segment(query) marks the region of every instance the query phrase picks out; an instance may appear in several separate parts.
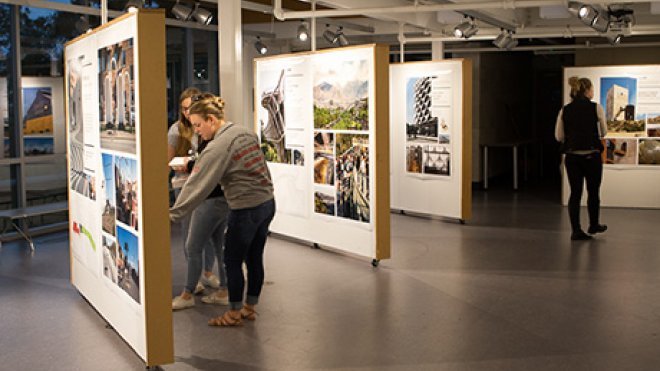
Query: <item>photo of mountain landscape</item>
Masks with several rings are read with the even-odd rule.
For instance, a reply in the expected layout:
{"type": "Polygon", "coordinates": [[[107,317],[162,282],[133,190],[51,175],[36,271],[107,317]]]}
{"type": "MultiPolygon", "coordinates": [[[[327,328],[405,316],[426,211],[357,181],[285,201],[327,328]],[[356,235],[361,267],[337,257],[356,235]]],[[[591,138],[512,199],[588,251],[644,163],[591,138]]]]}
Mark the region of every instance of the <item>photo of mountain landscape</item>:
{"type": "Polygon", "coordinates": [[[367,60],[352,60],[349,54],[343,61],[340,57],[332,58],[318,58],[315,64],[313,82],[314,116],[314,128],[318,129],[339,130],[360,130],[365,131],[369,129],[369,106],[368,102],[369,88],[368,78],[369,74],[369,66],[367,60]]]}

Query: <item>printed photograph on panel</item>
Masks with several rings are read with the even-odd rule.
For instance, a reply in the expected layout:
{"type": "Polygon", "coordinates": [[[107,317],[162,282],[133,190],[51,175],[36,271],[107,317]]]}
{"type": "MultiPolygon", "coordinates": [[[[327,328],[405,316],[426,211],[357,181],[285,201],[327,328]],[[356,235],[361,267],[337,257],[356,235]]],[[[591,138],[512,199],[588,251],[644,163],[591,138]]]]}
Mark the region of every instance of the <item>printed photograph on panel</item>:
{"type": "Polygon", "coordinates": [[[368,100],[369,86],[368,79],[370,75],[368,60],[346,60],[339,56],[335,57],[328,55],[321,58],[315,59],[313,81],[314,117],[314,129],[343,130],[358,130],[365,131],[369,130],[369,113],[368,100]]]}
{"type": "Polygon", "coordinates": [[[652,137],[660,137],[660,113],[654,113],[652,114],[648,114],[646,115],[647,119],[646,124],[647,131],[647,135],[645,136],[652,137]]]}
{"type": "Polygon", "coordinates": [[[117,267],[117,285],[139,304],[140,303],[139,276],[139,255],[140,257],[138,239],[131,231],[117,225],[118,255],[116,259],[117,267]]]}
{"type": "Polygon", "coordinates": [[[137,164],[136,160],[131,159],[119,156],[116,156],[114,166],[114,181],[115,191],[116,213],[116,220],[138,231],[138,191],[137,164]]]}
{"type": "Polygon", "coordinates": [[[633,165],[637,163],[637,139],[611,138],[605,138],[605,164],[631,164],[633,165]]]}
{"type": "Polygon", "coordinates": [[[332,188],[328,190],[322,189],[316,189],[314,193],[314,210],[316,213],[330,215],[335,216],[335,198],[333,194],[334,192],[332,188]]]}
{"type": "Polygon", "coordinates": [[[114,237],[115,233],[116,205],[115,198],[115,186],[114,165],[113,156],[109,154],[103,153],[102,156],[102,161],[104,177],[102,184],[103,195],[105,199],[102,214],[102,227],[103,231],[112,235],[114,237]]]}
{"type": "Polygon", "coordinates": [[[72,190],[86,197],[95,200],[95,177],[87,173],[84,168],[84,129],[82,109],[82,82],[80,68],[77,58],[69,61],[70,68],[67,70],[68,88],[68,102],[69,120],[68,124],[69,136],[69,155],[70,177],[70,186],[72,190]]]}
{"type": "Polygon", "coordinates": [[[369,156],[369,139],[368,135],[360,134],[336,134],[336,216],[346,218],[368,223],[370,222],[369,156]]]}
{"type": "Polygon", "coordinates": [[[134,59],[134,43],[132,38],[98,49],[99,67],[99,115],[101,142],[101,148],[135,154],[136,150],[135,86],[134,59]]]}
{"type": "Polygon", "coordinates": [[[24,139],[24,154],[27,156],[54,154],[54,137],[42,137],[38,136],[34,137],[33,136],[27,137],[27,135],[24,139]]]}
{"type": "Polygon", "coordinates": [[[432,114],[432,77],[426,76],[427,77],[412,78],[408,79],[406,86],[406,135],[408,141],[417,140],[425,140],[437,142],[439,130],[438,127],[438,118],[432,114]]]}
{"type": "Polygon", "coordinates": [[[53,135],[52,89],[50,87],[27,87],[23,89],[23,135],[36,135],[40,134],[53,135]]]}
{"type": "Polygon", "coordinates": [[[314,183],[319,184],[323,184],[334,185],[334,168],[335,164],[334,145],[334,134],[327,132],[315,132],[314,139],[314,183]]]}
{"type": "Polygon", "coordinates": [[[637,113],[637,79],[628,77],[604,77],[599,80],[601,88],[600,93],[601,104],[604,109],[608,128],[608,134],[620,136],[620,135],[639,136],[645,135],[645,115],[637,113]]]}
{"type": "Polygon", "coordinates": [[[446,145],[429,145],[424,147],[424,168],[423,173],[428,174],[442,175],[449,176],[450,174],[450,162],[451,156],[446,145]]]}
{"type": "Polygon", "coordinates": [[[286,148],[286,123],[284,107],[285,99],[284,93],[285,89],[285,68],[278,71],[265,71],[261,73],[259,77],[261,92],[259,93],[260,101],[259,122],[261,131],[260,135],[261,141],[261,147],[267,161],[272,162],[297,165],[302,166],[303,162],[302,152],[286,148]]]}
{"type": "Polygon", "coordinates": [[[117,284],[119,280],[119,267],[122,263],[122,259],[120,259],[120,254],[118,250],[117,244],[114,238],[105,235],[104,234],[102,238],[103,244],[103,273],[105,277],[115,284],[117,284]]]}
{"type": "Polygon", "coordinates": [[[423,151],[423,145],[408,145],[406,151],[406,170],[411,173],[422,173],[423,151]]]}
{"type": "Polygon", "coordinates": [[[638,164],[643,165],[660,165],[660,139],[640,139],[639,146],[639,159],[638,164]]]}

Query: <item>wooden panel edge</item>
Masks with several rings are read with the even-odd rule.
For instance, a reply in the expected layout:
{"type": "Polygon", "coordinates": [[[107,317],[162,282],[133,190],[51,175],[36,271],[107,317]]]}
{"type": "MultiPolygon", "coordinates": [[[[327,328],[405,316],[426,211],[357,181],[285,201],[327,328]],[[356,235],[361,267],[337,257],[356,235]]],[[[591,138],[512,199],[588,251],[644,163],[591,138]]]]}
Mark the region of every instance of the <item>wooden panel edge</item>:
{"type": "MultiPolygon", "coordinates": [[[[68,142],[69,136],[69,121],[70,117],[69,106],[69,83],[68,74],[69,70],[67,60],[66,47],[63,53],[63,64],[64,82],[63,86],[64,92],[65,116],[65,132],[64,134],[66,151],[67,193],[68,232],[72,230],[72,220],[70,206],[71,192],[70,161],[71,154],[70,153],[70,147],[68,142]]],[[[72,244],[72,239],[69,237],[69,274],[70,272],[69,281],[75,288],[74,281],[73,266],[74,262],[72,244]]]]}
{"type": "Polygon", "coordinates": [[[379,260],[391,258],[390,197],[390,119],[389,74],[390,70],[389,57],[389,49],[387,45],[378,44],[373,46],[374,50],[375,117],[375,175],[374,184],[376,185],[375,216],[375,258],[379,260]]]}
{"type": "Polygon", "coordinates": [[[165,13],[161,12],[137,12],[138,75],[139,87],[138,95],[140,115],[139,119],[140,131],[142,198],[142,219],[144,283],[145,359],[147,366],[153,366],[174,363],[174,355],[171,300],[171,266],[167,168],[166,157],[167,120],[166,91],[166,64],[165,13]]]}
{"type": "Polygon", "coordinates": [[[472,116],[473,110],[472,93],[473,73],[471,60],[467,59],[463,59],[461,64],[462,72],[462,79],[463,119],[462,132],[463,136],[462,141],[462,173],[461,186],[462,190],[461,205],[461,220],[467,220],[472,217],[472,155],[473,151],[472,144],[472,116]]]}

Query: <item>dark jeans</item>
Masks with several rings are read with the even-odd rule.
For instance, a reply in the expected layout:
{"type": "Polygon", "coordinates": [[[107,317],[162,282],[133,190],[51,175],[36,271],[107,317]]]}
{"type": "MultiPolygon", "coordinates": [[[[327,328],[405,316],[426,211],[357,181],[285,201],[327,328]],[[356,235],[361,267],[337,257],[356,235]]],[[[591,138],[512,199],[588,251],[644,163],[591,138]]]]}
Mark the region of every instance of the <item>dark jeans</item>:
{"type": "Polygon", "coordinates": [[[244,280],[242,264],[246,262],[248,286],[246,304],[257,304],[264,280],[263,254],[269,226],[275,214],[275,200],[270,200],[253,208],[230,210],[228,221],[228,226],[225,239],[225,265],[227,273],[230,308],[234,310],[240,309],[243,304],[244,280]]]}
{"type": "Polygon", "coordinates": [[[584,181],[586,180],[588,198],[587,199],[590,226],[595,226],[599,224],[599,210],[600,206],[599,191],[601,183],[603,170],[603,166],[600,153],[596,153],[585,155],[579,155],[567,153],[565,159],[565,165],[571,192],[568,205],[569,216],[573,233],[581,231],[580,218],[580,206],[582,195],[584,181]]]}

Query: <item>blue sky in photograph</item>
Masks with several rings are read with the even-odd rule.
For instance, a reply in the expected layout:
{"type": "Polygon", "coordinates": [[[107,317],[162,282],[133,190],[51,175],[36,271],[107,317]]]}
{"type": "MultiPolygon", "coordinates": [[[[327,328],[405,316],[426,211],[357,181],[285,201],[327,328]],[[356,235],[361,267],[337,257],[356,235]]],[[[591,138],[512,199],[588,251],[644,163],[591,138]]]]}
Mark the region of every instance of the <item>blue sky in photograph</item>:
{"type": "Polygon", "coordinates": [[[117,226],[117,237],[119,242],[119,246],[123,251],[127,255],[129,263],[138,273],[139,271],[139,260],[138,241],[137,237],[127,230],[118,225],[117,226]],[[127,252],[124,245],[128,245],[128,252],[127,252]]]}
{"type": "Polygon", "coordinates": [[[137,164],[135,160],[119,156],[116,156],[116,163],[120,170],[124,180],[128,180],[132,182],[136,180],[137,168],[137,164]]]}
{"type": "Polygon", "coordinates": [[[601,88],[600,95],[601,104],[604,108],[606,107],[607,93],[610,88],[615,84],[624,88],[628,89],[629,94],[628,98],[628,104],[636,105],[637,83],[637,79],[628,77],[602,77],[600,83],[601,88]]]}
{"type": "Polygon", "coordinates": [[[50,93],[52,89],[44,87],[27,87],[23,89],[23,117],[25,117],[30,107],[34,101],[37,95],[37,92],[42,89],[46,90],[50,93]]]}
{"type": "Polygon", "coordinates": [[[409,125],[413,123],[414,113],[414,83],[421,77],[416,77],[414,78],[409,78],[406,85],[406,121],[409,125]]]}
{"type": "Polygon", "coordinates": [[[113,155],[103,153],[102,156],[103,169],[104,173],[105,187],[106,199],[109,200],[111,205],[115,207],[115,191],[113,165],[113,155]]]}

